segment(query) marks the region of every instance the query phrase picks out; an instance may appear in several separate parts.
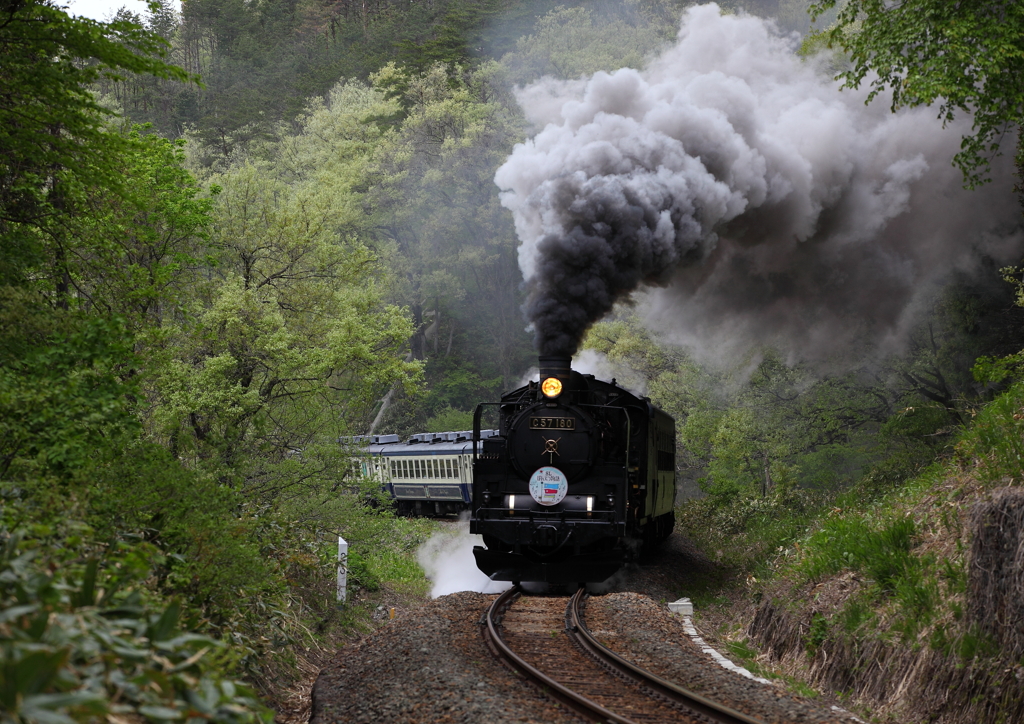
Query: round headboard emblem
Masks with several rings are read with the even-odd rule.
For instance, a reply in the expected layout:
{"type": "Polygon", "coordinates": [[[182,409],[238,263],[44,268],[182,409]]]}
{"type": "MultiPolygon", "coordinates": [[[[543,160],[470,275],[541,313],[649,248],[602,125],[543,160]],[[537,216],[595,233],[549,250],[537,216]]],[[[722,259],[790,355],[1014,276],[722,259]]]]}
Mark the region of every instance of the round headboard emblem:
{"type": "Polygon", "coordinates": [[[549,506],[557,504],[563,500],[568,490],[568,484],[566,476],[557,468],[549,466],[545,466],[535,470],[530,479],[529,488],[531,495],[535,501],[542,505],[549,506]]]}

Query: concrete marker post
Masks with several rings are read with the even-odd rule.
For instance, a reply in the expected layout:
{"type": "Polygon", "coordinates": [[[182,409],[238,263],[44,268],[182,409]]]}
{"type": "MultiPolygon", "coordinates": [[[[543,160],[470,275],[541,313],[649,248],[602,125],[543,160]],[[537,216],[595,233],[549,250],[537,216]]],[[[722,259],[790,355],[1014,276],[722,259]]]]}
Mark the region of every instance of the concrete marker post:
{"type": "Polygon", "coordinates": [[[348,558],[348,543],[339,535],[338,541],[337,588],[337,604],[339,608],[344,605],[347,599],[347,580],[348,558]]]}

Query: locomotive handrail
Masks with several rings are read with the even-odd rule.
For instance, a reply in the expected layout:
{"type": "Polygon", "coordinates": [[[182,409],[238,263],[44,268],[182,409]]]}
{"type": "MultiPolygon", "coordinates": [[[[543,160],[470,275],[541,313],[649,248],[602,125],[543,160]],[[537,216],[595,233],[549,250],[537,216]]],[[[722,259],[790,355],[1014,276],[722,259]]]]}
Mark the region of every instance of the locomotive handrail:
{"type": "Polygon", "coordinates": [[[474,464],[477,460],[478,454],[478,443],[483,442],[480,438],[480,424],[484,406],[491,406],[500,407],[502,403],[486,402],[479,403],[474,411],[472,444],[473,450],[473,458],[474,464]]]}

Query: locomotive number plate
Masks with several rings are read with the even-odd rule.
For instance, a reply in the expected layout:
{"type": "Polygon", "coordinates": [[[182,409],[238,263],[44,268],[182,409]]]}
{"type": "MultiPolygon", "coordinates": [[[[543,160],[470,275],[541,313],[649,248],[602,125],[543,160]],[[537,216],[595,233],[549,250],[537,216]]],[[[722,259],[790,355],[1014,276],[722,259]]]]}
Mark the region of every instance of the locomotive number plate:
{"type": "Polygon", "coordinates": [[[529,422],[529,428],[543,430],[552,429],[571,430],[575,430],[575,418],[569,417],[530,417],[529,422]]]}

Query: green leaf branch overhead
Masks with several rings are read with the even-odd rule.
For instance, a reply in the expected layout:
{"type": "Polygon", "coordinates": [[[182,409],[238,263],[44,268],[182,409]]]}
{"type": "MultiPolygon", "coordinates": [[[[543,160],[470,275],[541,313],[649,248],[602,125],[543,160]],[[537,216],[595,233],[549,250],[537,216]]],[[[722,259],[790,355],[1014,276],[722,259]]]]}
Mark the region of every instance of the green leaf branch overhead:
{"type": "Polygon", "coordinates": [[[837,21],[824,32],[830,46],[843,49],[850,57],[851,67],[839,74],[848,87],[857,87],[867,79],[871,88],[869,100],[886,90],[892,93],[892,110],[907,106],[938,104],[938,115],[945,124],[961,113],[973,115],[972,134],[965,136],[954,162],[971,188],[986,182],[990,161],[998,154],[1004,139],[1020,129],[1024,116],[1024,4],[1012,1],[951,2],[947,0],[849,0],[845,4],[836,0],[823,0],[810,7],[816,17],[840,5],[837,21]]]}
{"type": "Polygon", "coordinates": [[[107,24],[69,15],[51,2],[17,0],[5,3],[0,11],[0,55],[3,59],[3,71],[0,75],[0,234],[10,242],[21,240],[13,249],[27,262],[26,238],[13,223],[43,224],[62,209],[62,195],[56,188],[58,179],[72,177],[122,193],[127,191],[118,172],[116,159],[129,142],[106,123],[113,114],[99,103],[90,86],[102,78],[119,78],[136,72],[185,82],[199,79],[164,61],[168,45],[164,39],[135,23],[121,20],[107,24]]]}

